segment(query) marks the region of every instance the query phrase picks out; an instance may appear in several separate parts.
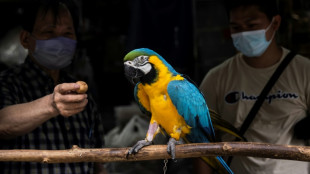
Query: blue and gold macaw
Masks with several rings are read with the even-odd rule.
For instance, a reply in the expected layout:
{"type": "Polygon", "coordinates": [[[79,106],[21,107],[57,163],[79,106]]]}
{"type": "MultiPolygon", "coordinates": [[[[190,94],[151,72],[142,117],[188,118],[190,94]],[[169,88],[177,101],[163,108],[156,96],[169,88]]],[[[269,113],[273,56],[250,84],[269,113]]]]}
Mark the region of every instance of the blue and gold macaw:
{"type": "MultiPolygon", "coordinates": [[[[175,145],[180,144],[179,140],[182,138],[189,143],[205,143],[215,141],[215,135],[207,105],[203,95],[195,85],[182,75],[175,71],[172,66],[165,61],[158,53],[146,48],[140,48],[130,52],[125,56],[124,61],[125,74],[128,79],[135,84],[136,84],[134,92],[135,98],[143,112],[151,116],[149,127],[145,140],[138,141],[129,151],[128,154],[137,153],[143,146],[151,145],[156,134],[164,130],[170,137],[167,150],[173,160],[175,157],[175,145]]],[[[218,156],[216,157],[202,157],[209,165],[220,173],[233,173],[222,158],[223,157],[218,156]]],[[[223,128],[223,126],[218,126],[223,128]]]]}

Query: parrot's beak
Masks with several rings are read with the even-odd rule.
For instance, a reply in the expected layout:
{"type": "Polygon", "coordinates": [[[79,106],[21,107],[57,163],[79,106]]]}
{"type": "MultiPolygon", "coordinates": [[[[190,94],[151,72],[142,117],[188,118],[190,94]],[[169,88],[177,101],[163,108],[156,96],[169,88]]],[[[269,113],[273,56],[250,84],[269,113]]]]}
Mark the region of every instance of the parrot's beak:
{"type": "Polygon", "coordinates": [[[133,84],[135,84],[139,82],[140,81],[140,77],[144,76],[143,70],[142,72],[140,69],[135,68],[131,66],[129,66],[125,64],[124,66],[124,70],[126,78],[133,84]]]}

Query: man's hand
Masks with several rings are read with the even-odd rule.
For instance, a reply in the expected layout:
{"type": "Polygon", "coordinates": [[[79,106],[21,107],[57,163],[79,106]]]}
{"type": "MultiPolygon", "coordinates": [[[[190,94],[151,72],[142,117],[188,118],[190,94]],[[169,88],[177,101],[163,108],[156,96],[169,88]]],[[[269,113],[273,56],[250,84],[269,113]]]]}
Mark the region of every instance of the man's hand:
{"type": "Polygon", "coordinates": [[[79,94],[74,91],[79,90],[80,86],[76,83],[64,83],[56,86],[52,95],[52,104],[54,108],[57,113],[57,115],[60,114],[63,116],[68,117],[83,111],[88,102],[87,95],[88,94],[79,94]]]}

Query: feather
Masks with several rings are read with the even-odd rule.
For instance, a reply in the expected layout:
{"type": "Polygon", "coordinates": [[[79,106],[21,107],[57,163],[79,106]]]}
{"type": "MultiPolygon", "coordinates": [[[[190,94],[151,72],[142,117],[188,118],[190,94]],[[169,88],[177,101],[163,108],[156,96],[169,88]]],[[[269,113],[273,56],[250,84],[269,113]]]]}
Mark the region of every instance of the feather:
{"type": "Polygon", "coordinates": [[[227,121],[221,118],[221,116],[213,110],[211,109],[209,109],[210,115],[214,128],[227,133],[232,135],[240,139],[240,140],[247,141],[247,139],[243,136],[240,133],[238,129],[237,129],[231,124],[227,121]]]}

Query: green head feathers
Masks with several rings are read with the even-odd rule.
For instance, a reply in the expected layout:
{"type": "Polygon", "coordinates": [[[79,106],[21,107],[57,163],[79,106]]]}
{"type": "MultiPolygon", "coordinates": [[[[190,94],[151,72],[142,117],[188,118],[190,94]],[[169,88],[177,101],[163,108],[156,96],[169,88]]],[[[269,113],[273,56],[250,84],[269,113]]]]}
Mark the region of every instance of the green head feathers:
{"type": "Polygon", "coordinates": [[[131,61],[135,59],[137,57],[142,55],[146,56],[150,56],[153,55],[160,56],[157,53],[152,50],[151,50],[147,48],[138,48],[140,49],[136,49],[131,51],[124,57],[124,61],[131,61]]]}

